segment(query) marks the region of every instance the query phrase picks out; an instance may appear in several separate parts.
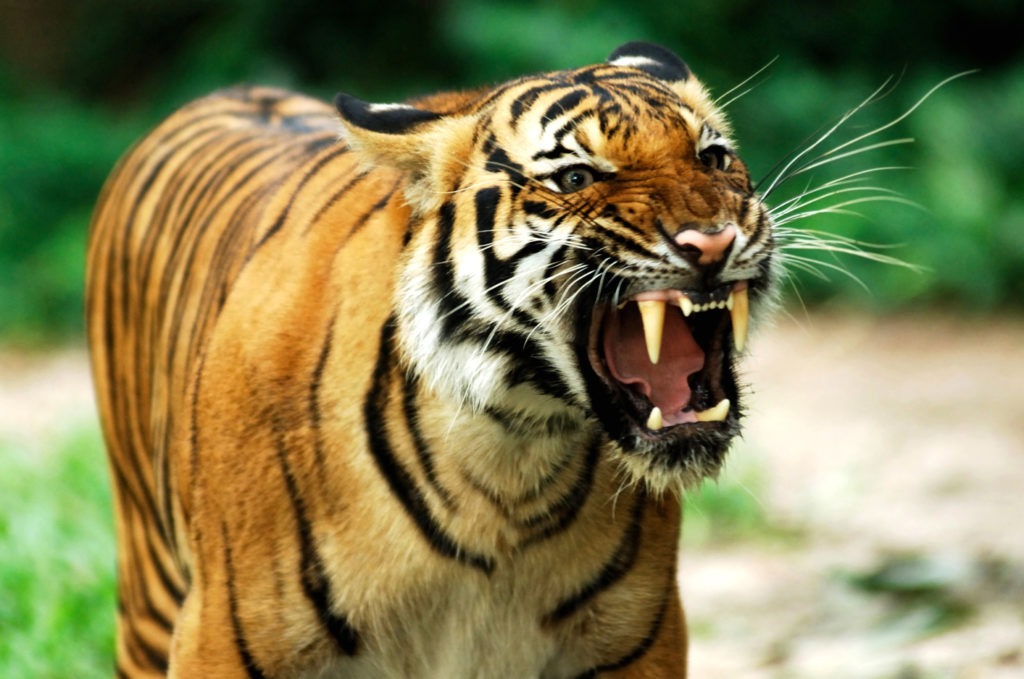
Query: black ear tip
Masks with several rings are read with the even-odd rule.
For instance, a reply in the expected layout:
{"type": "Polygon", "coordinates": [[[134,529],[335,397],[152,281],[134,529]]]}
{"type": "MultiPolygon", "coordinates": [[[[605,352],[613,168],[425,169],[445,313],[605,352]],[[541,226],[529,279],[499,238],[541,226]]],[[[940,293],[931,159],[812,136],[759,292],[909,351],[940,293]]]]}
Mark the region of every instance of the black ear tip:
{"type": "Polygon", "coordinates": [[[339,113],[346,119],[350,118],[360,110],[365,110],[367,104],[344,92],[339,92],[334,99],[334,104],[339,113]]]}
{"type": "Polygon", "coordinates": [[[608,59],[608,63],[613,65],[628,66],[640,69],[658,78],[669,82],[686,80],[690,78],[692,74],[686,63],[670,49],[657,44],[639,41],[633,41],[620,46],[612,52],[608,59]]]}
{"type": "Polygon", "coordinates": [[[342,118],[352,125],[372,131],[391,134],[404,133],[419,124],[437,120],[441,115],[405,104],[371,104],[345,93],[338,93],[334,99],[334,104],[342,118]]]}

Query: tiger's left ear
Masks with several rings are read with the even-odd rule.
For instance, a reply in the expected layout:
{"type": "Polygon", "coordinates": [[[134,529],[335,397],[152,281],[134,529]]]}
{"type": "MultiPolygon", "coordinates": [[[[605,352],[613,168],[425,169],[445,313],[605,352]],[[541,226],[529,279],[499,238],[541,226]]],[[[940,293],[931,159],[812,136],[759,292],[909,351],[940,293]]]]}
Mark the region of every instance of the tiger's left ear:
{"type": "Polygon", "coordinates": [[[671,85],[684,83],[692,78],[692,73],[686,63],[672,51],[660,45],[644,42],[629,42],[615,49],[607,60],[610,65],[635,68],[643,71],[671,85]]]}
{"type": "Polygon", "coordinates": [[[448,174],[460,165],[456,160],[463,156],[462,150],[472,136],[473,119],[462,116],[445,115],[403,104],[371,104],[341,92],[334,101],[344,128],[343,137],[352,149],[362,154],[369,165],[393,167],[406,173],[408,180],[405,190],[411,206],[416,210],[425,211],[433,207],[452,179],[448,174]]]}

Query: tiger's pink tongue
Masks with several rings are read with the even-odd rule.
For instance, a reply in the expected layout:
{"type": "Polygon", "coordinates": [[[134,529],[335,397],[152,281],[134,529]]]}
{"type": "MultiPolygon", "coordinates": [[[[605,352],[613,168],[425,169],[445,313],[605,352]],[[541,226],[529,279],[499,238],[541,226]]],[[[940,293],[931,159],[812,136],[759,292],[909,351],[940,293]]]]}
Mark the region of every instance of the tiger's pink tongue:
{"type": "Polygon", "coordinates": [[[612,310],[604,323],[603,345],[606,362],[613,377],[624,384],[632,385],[665,414],[677,413],[687,406],[692,394],[687,380],[688,376],[701,370],[706,355],[696,342],[678,310],[670,306],[665,316],[660,358],[657,365],[652,365],[648,355],[639,311],[636,303],[630,303],[620,310],[612,310]]]}

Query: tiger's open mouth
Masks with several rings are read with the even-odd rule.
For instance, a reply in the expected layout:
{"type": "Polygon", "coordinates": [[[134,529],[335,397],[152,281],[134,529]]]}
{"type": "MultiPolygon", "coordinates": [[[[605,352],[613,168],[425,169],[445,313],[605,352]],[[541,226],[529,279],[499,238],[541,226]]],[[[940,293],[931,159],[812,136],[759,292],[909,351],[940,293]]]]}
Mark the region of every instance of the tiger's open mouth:
{"type": "Polygon", "coordinates": [[[748,320],[748,283],[743,281],[702,292],[667,289],[640,293],[616,307],[610,307],[595,315],[591,327],[588,353],[592,369],[603,382],[610,403],[598,407],[599,414],[615,411],[628,422],[629,434],[648,440],[686,437],[736,419],[737,390],[731,364],[732,355],[741,351],[746,339],[748,320]]]}

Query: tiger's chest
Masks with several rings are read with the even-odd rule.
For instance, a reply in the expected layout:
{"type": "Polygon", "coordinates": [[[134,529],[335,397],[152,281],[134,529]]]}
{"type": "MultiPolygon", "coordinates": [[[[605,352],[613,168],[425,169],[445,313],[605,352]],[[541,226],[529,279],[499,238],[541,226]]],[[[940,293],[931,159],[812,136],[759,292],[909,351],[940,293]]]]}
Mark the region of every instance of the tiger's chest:
{"type": "MultiPolygon", "coordinates": [[[[360,649],[354,656],[335,659],[328,671],[310,676],[467,679],[502,677],[558,679],[582,676],[597,667],[610,666],[642,649],[659,625],[665,601],[674,599],[675,551],[679,512],[674,501],[654,499],[621,487],[618,472],[592,449],[552,468],[546,483],[532,484],[546,491],[525,493],[516,504],[507,498],[500,510],[492,497],[482,491],[455,497],[455,510],[446,515],[440,502],[432,502],[438,529],[460,548],[451,554],[410,549],[431,537],[403,511],[377,515],[373,538],[357,551],[346,550],[337,565],[338,603],[360,635],[360,649]],[[650,528],[661,521],[666,531],[650,528]]],[[[443,458],[433,468],[438,485],[450,483],[452,476],[443,458]]],[[[379,502],[367,496],[364,505],[384,505],[384,494],[379,502]]],[[[341,538],[339,545],[352,545],[350,536],[341,538]]],[[[472,477],[468,462],[460,468],[472,477]]]]}
{"type": "MultiPolygon", "coordinates": [[[[500,566],[488,577],[466,573],[442,583],[435,579],[430,590],[410,593],[410,601],[389,611],[372,629],[366,629],[365,646],[357,656],[339,661],[335,666],[313,676],[376,679],[482,679],[505,678],[540,679],[572,679],[642,648],[657,618],[651,613],[649,598],[640,590],[641,580],[629,577],[599,593],[593,583],[552,605],[552,594],[563,587],[560,570],[575,576],[584,563],[573,563],[573,555],[563,554],[559,560],[535,559],[534,563],[500,566]]],[[[596,573],[612,581],[608,569],[596,573]]]]}
{"type": "Polygon", "coordinates": [[[555,635],[545,631],[537,622],[542,613],[535,596],[528,592],[507,590],[499,592],[492,587],[464,583],[445,589],[424,603],[425,610],[412,612],[403,620],[395,620],[389,633],[377,638],[364,656],[356,659],[341,676],[353,676],[370,678],[491,678],[495,677],[550,678],[575,676],[586,669],[560,649],[555,635]]]}

